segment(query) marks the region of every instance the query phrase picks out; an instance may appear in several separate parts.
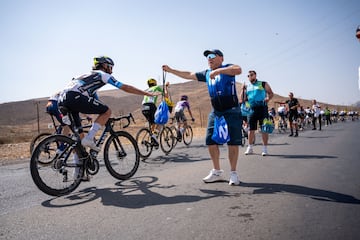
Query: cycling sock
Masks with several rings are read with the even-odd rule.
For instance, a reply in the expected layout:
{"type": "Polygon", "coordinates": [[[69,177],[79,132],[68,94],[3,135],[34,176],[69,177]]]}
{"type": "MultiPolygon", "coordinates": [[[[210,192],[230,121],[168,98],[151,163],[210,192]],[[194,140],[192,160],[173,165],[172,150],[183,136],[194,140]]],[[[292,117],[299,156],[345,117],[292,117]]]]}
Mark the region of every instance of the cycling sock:
{"type": "Polygon", "coordinates": [[[89,139],[93,139],[98,131],[99,130],[101,129],[101,125],[99,123],[95,122],[92,125],[92,126],[89,131],[87,136],[85,136],[89,139]]]}
{"type": "Polygon", "coordinates": [[[78,162],[79,164],[79,158],[77,154],[75,152],[73,155],[73,162],[77,164],[78,162]]]}

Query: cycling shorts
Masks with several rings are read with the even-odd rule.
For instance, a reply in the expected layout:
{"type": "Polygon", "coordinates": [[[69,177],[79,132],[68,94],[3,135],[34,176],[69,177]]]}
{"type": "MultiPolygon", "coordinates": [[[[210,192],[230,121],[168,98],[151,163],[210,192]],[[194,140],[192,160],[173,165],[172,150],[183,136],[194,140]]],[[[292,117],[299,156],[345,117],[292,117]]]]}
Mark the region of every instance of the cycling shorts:
{"type": "Polygon", "coordinates": [[[142,112],[145,117],[150,124],[154,124],[154,116],[157,109],[156,105],[153,103],[144,103],[142,106],[142,112]]]}
{"type": "Polygon", "coordinates": [[[73,91],[69,91],[63,99],[63,100],[59,102],[59,107],[63,106],[69,109],[71,112],[75,122],[75,127],[80,127],[81,125],[81,119],[79,113],[90,114],[103,114],[110,108],[95,98],[86,96],[78,92],[73,91]]]}

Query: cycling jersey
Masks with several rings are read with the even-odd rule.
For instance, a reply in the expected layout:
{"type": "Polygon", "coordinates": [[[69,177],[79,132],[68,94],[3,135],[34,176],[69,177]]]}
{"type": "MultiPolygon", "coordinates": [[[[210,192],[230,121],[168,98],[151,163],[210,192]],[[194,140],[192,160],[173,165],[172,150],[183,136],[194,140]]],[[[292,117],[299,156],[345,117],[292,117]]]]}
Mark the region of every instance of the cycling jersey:
{"type": "Polygon", "coordinates": [[[123,84],[115,79],[113,76],[100,70],[94,70],[89,73],[90,74],[85,74],[73,79],[70,83],[63,91],[60,97],[64,97],[65,94],[70,91],[78,92],[86,96],[96,97],[97,99],[96,92],[97,90],[108,83],[120,89],[123,84]]]}
{"type": "Polygon", "coordinates": [[[285,114],[286,110],[285,106],[282,106],[278,107],[278,113],[281,114],[279,113],[285,114]]]}
{"type": "Polygon", "coordinates": [[[188,102],[189,101],[183,100],[179,101],[178,101],[175,107],[175,112],[183,112],[185,108],[190,109],[190,106],[188,102]]]}
{"type": "MultiPolygon", "coordinates": [[[[236,88],[235,76],[220,74],[215,77],[215,79],[210,79],[211,69],[206,70],[201,72],[197,72],[196,75],[198,81],[207,82],[208,90],[213,108],[218,111],[225,111],[234,107],[238,106],[239,102],[237,97],[236,88]]],[[[219,67],[222,68],[227,67],[233,64],[227,64],[219,67]]]]}
{"type": "MultiPolygon", "coordinates": [[[[142,103],[143,104],[147,103],[151,103],[156,104],[158,96],[144,96],[142,103]]],[[[147,92],[161,92],[162,94],[163,90],[160,86],[154,86],[150,87],[150,88],[145,91],[147,92]]]]}
{"type": "Polygon", "coordinates": [[[251,107],[264,106],[265,104],[266,93],[265,86],[265,82],[264,82],[257,80],[256,79],[255,83],[248,83],[246,87],[246,93],[248,101],[249,102],[251,107]]]}
{"type": "Polygon", "coordinates": [[[286,103],[287,103],[289,107],[289,112],[291,113],[295,113],[296,111],[296,115],[298,113],[297,109],[292,109],[292,107],[298,105],[299,103],[297,99],[296,98],[292,98],[292,99],[286,101],[286,103]]]}

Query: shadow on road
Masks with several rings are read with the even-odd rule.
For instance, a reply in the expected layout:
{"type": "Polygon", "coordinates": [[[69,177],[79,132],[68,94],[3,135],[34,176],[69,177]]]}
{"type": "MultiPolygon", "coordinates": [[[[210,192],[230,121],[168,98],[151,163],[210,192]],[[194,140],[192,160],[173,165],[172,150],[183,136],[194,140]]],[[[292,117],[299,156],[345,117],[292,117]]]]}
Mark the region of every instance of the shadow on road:
{"type": "Polygon", "coordinates": [[[324,190],[295,185],[282,184],[270,183],[249,183],[241,182],[240,187],[258,188],[253,191],[253,194],[263,194],[286,193],[290,193],[304,196],[309,197],[316,200],[342,203],[353,204],[360,204],[360,200],[352,196],[344,194],[331,191],[324,190]]]}
{"type": "Polygon", "coordinates": [[[297,159],[319,159],[334,158],[338,158],[337,156],[321,155],[314,155],[296,154],[283,154],[279,155],[273,154],[271,154],[267,156],[270,157],[278,157],[282,158],[297,159]]]}
{"type": "Polygon", "coordinates": [[[160,190],[163,189],[170,189],[176,187],[176,185],[168,185],[168,186],[157,184],[158,178],[151,176],[143,176],[116,183],[117,187],[109,188],[101,188],[92,187],[84,189],[80,191],[64,197],[53,198],[43,202],[43,207],[58,208],[73,206],[83,204],[97,199],[101,199],[102,204],[108,206],[113,206],[125,208],[130,208],[134,209],[143,208],[148,206],[165,205],[183,203],[196,202],[216,197],[235,196],[235,194],[217,190],[201,189],[199,190],[206,196],[194,195],[184,195],[166,196],[151,190],[154,189],[160,190]],[[66,203],[63,202],[67,199],[66,203]]]}

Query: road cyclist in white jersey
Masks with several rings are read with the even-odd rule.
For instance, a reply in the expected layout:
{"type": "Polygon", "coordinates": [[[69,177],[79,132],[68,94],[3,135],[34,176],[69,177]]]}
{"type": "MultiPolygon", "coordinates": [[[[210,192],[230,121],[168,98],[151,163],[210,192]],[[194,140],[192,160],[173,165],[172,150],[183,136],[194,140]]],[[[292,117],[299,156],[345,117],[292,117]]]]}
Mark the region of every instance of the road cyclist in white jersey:
{"type": "Polygon", "coordinates": [[[177,137],[178,141],[181,141],[183,131],[187,125],[187,119],[185,115],[184,110],[187,109],[191,117],[191,119],[194,123],[195,120],[190,109],[190,105],[188,101],[188,96],[186,95],[182,95],[180,99],[181,100],[177,102],[175,108],[175,117],[177,125],[177,137]],[[180,125],[183,124],[183,126],[180,125]]]}
{"type": "MultiPolygon", "coordinates": [[[[81,143],[84,147],[88,147],[96,151],[100,151],[99,147],[95,145],[94,138],[97,133],[107,122],[111,115],[111,109],[106,105],[100,101],[98,99],[96,91],[105,85],[110,84],[126,92],[139,95],[154,96],[159,95],[156,93],[146,92],[127,84],[125,84],[117,80],[111,75],[114,64],[113,60],[106,56],[100,56],[93,59],[94,64],[91,72],[72,79],[68,86],[60,92],[59,103],[59,107],[65,107],[70,111],[75,122],[76,127],[80,128],[80,135],[82,139],[81,143]],[[81,130],[81,121],[79,113],[90,114],[98,114],[98,116],[93,123],[86,137],[81,130]]],[[[78,162],[75,154],[74,161],[78,162]]]]}

